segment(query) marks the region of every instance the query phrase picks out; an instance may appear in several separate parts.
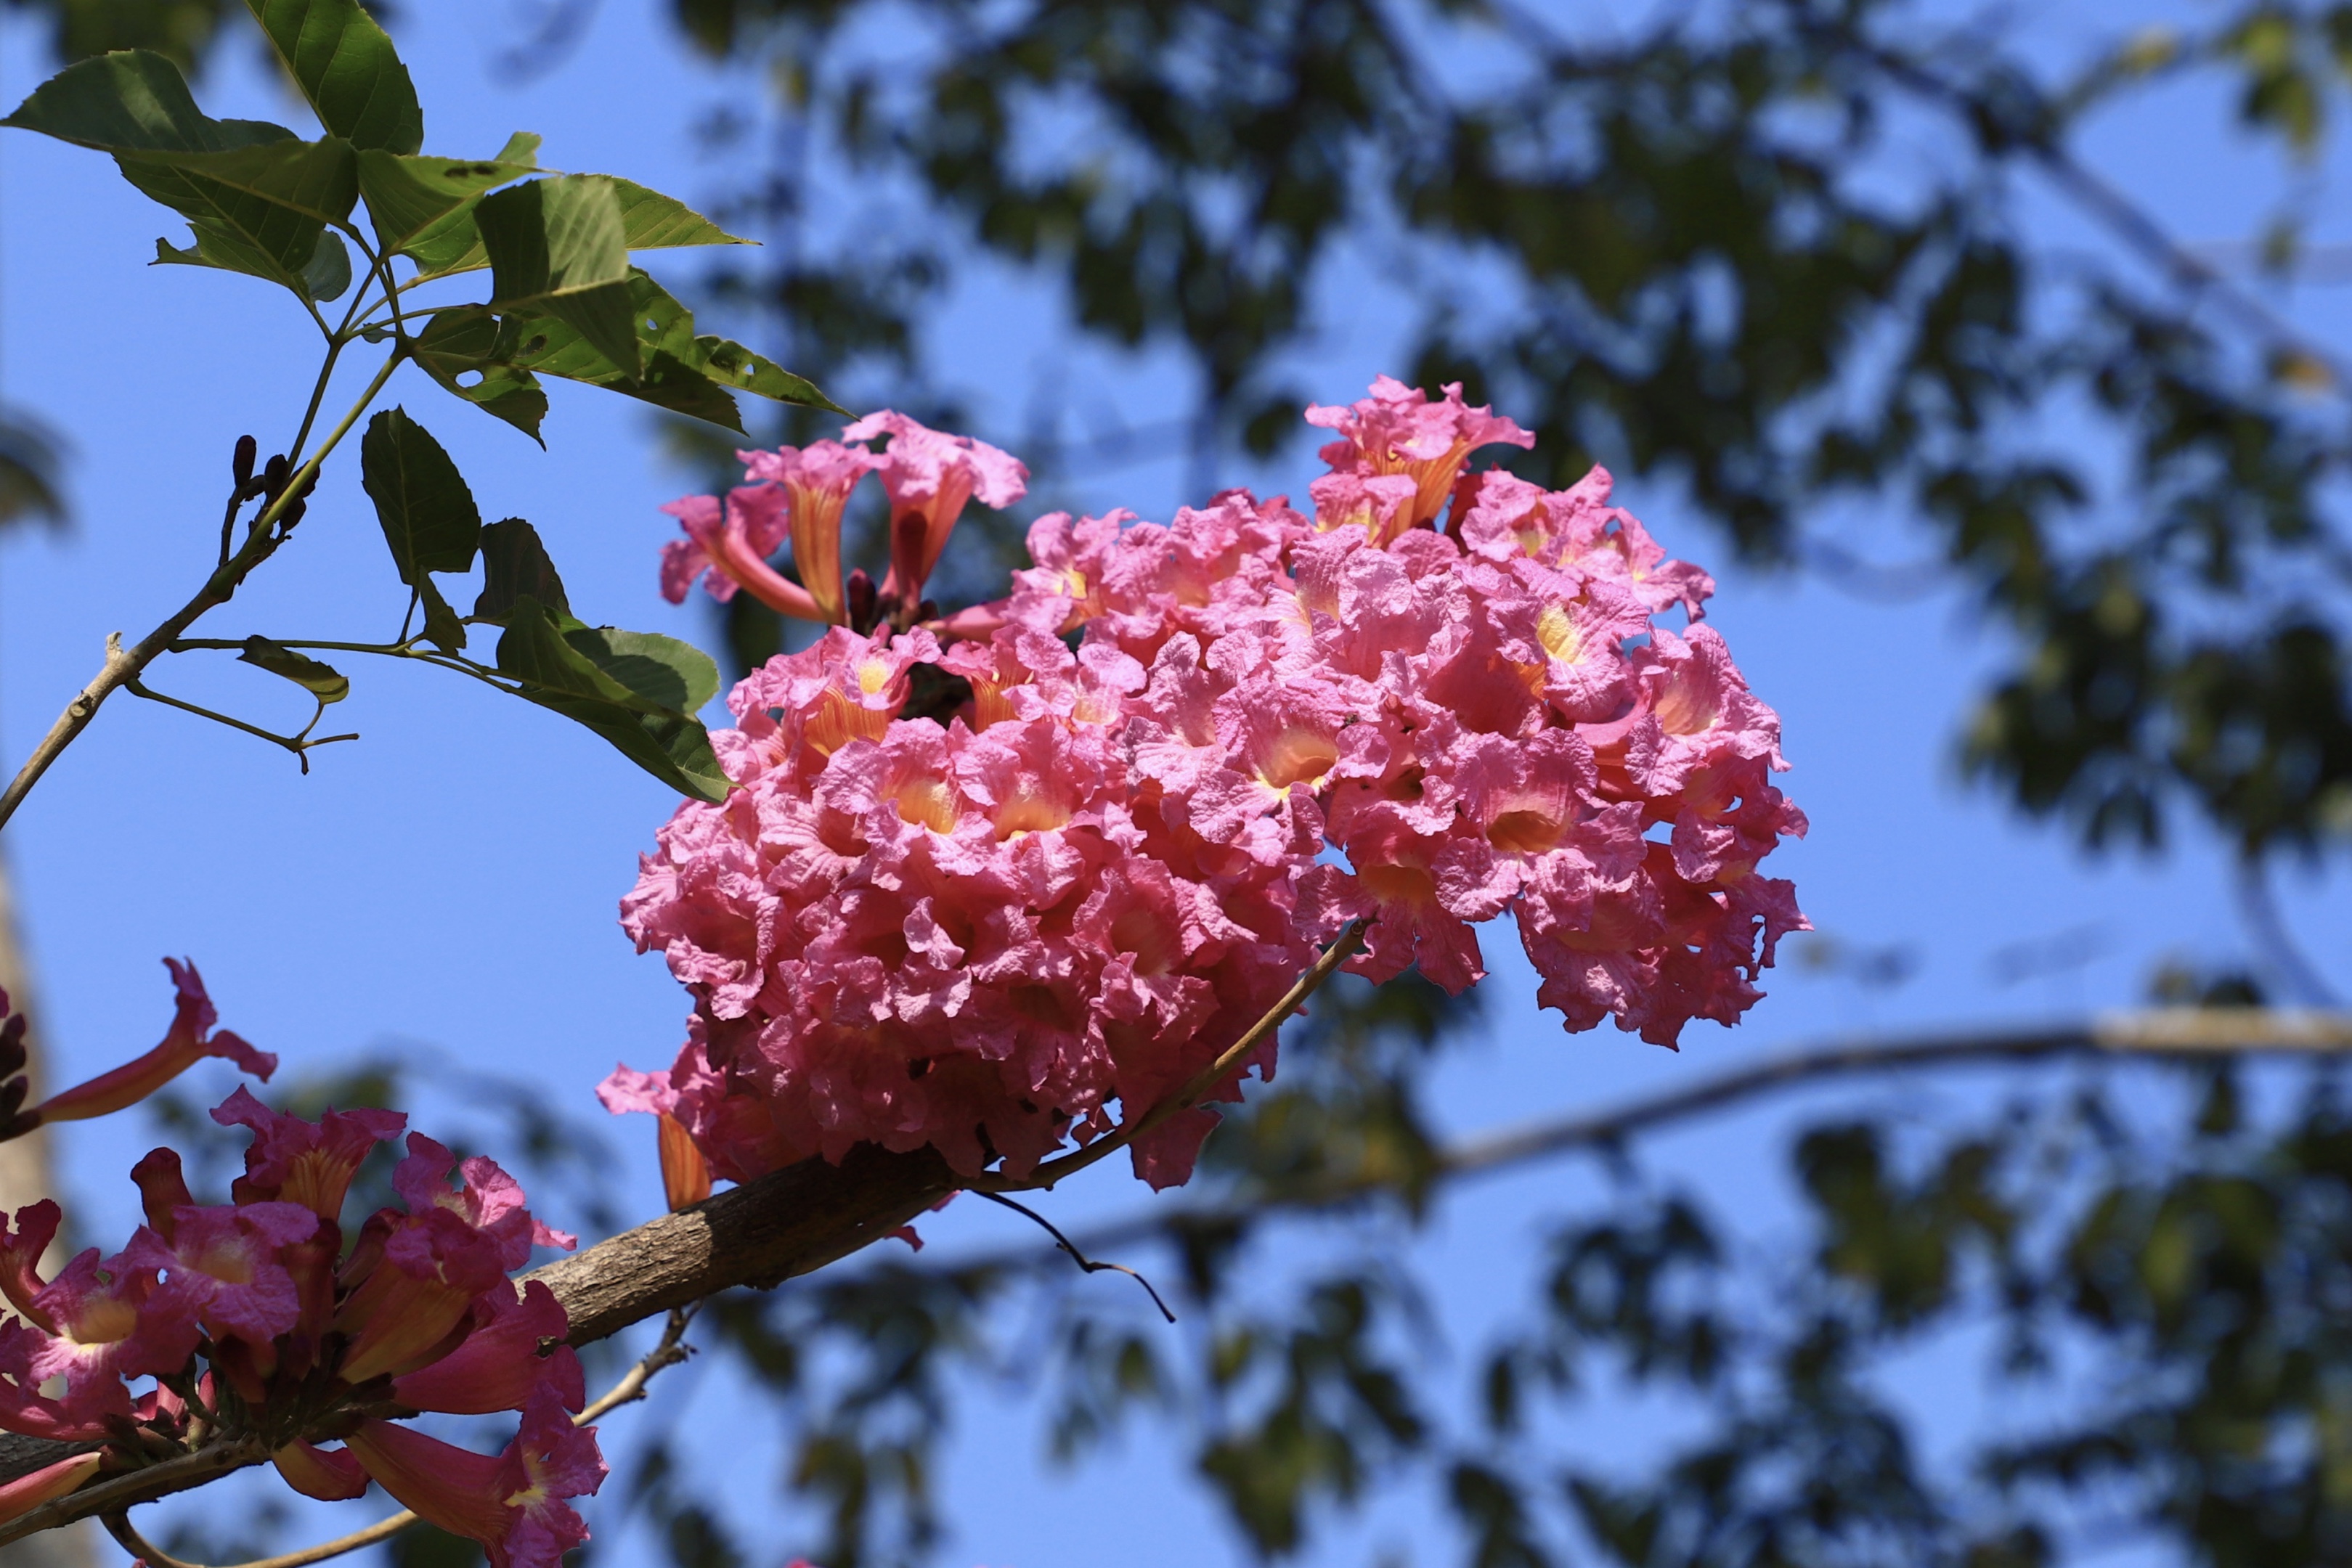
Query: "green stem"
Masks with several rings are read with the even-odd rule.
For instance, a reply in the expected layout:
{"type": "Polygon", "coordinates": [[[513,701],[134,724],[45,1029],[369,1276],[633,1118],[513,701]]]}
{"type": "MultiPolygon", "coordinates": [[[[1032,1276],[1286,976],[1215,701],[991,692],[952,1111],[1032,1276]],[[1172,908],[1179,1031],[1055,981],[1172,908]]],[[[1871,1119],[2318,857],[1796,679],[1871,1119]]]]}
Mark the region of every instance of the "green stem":
{"type": "Polygon", "coordinates": [[[298,455],[314,423],[346,340],[332,338],[295,438],[288,451],[289,460],[298,455]]]}
{"type": "Polygon", "coordinates": [[[288,737],[229,716],[151,689],[134,677],[123,682],[123,688],[134,696],[194,714],[254,736],[292,752],[300,762],[304,772],[308,771],[307,750],[314,747],[359,738],[356,733],[310,739],[307,736],[325,709],[322,703],[301,736],[288,737]]]}
{"type": "MultiPolygon", "coordinates": [[[[390,656],[412,656],[413,638],[402,642],[374,643],[320,640],[299,641],[268,639],[278,646],[295,650],[320,650],[371,653],[390,656]]],[[[173,641],[163,652],[174,653],[200,651],[225,651],[242,650],[247,644],[245,640],[199,638],[184,638],[173,641]]]]}
{"type": "Polygon", "coordinates": [[[361,396],[314,454],[289,476],[286,486],[256,519],[238,552],[211,573],[194,596],[134,646],[124,650],[120,632],[109,634],[105,659],[98,674],[71,700],[0,796],[0,827],[11,820],[34,785],[88,726],[108,695],[135,679],[203,614],[228,601],[248,575],[285,541],[273,534],[273,526],[383,388],[405,355],[405,345],[397,345],[361,396]]]}

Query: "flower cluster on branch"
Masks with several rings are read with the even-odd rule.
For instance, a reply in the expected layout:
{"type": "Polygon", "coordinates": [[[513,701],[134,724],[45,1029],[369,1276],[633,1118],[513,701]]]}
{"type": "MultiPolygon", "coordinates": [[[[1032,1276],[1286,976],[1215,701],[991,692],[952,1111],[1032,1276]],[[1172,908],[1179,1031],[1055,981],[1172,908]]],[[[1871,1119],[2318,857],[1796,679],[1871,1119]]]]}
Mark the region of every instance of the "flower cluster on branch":
{"type": "Polygon", "coordinates": [[[411,1132],[392,1178],[403,1206],[377,1210],[347,1237],[341,1218],[354,1176],[378,1144],[401,1138],[406,1117],[381,1110],[328,1111],[315,1122],[276,1113],[240,1087],[212,1116],[254,1134],[229,1204],[196,1204],[173,1151],[157,1148],[132,1167],[148,1220],[116,1255],[88,1249],[46,1278],[40,1262],[61,1226],[58,1206],[44,1199],[0,1224],[0,1291],[16,1314],[0,1322],[0,1427],[33,1437],[103,1444],[14,1485],[4,1511],[11,1516],[105,1471],[135,1469],[223,1441],[256,1441],[295,1490],[323,1500],[359,1498],[373,1480],[422,1518],[484,1544],[498,1568],[551,1568],[588,1532],[564,1500],[595,1490],[604,1472],[593,1429],[572,1426],[585,1396],[563,1310],[544,1284],[512,1281],[537,1245],[572,1249],[574,1239],[533,1219],[516,1180],[486,1156],[459,1160],[442,1144],[411,1132]],[[412,1429],[403,1419],[426,1411],[477,1415],[520,1410],[521,1429],[499,1455],[482,1456],[412,1429]]]}
{"type": "MultiPolygon", "coordinates": [[[[1384,379],[1354,406],[1307,411],[1333,434],[1307,513],[1234,489],[1160,526],[1128,515],[1040,517],[1007,598],[942,617],[921,589],[965,500],[1013,501],[1026,475],[1006,454],[884,413],[850,429],[886,452],[834,444],[742,455],[753,484],[671,507],[687,530],[663,568],[674,598],[696,574],[828,626],[815,645],[756,670],[730,696],[738,727],[712,737],[734,789],[724,801],[681,806],[622,909],[640,949],[660,948],[695,1001],[687,1046],[667,1072],[616,1071],[603,1091],[609,1107],[657,1113],[732,1180],[868,1141],[897,1151],[935,1145],[958,1171],[1022,1176],[1068,1140],[1085,1144],[1144,1116],[1219,1056],[1349,920],[1370,922],[1357,971],[1384,979],[1412,966],[1456,992],[1486,973],[1475,926],[1507,913],[1569,1029],[1616,1023],[1668,1046],[1693,1018],[1735,1022],[1783,934],[1804,926],[1790,884],[1756,868],[1805,818],[1769,780],[1782,768],[1777,716],[1750,690],[1703,612],[1712,580],[1656,545],[1597,469],[1564,493],[1465,465],[1476,447],[1532,443],[1509,419],[1384,379]],[[865,472],[879,472],[891,504],[892,569],[881,590],[840,574],[839,525],[865,472]],[[788,539],[802,584],[764,559],[788,539]]],[[[1157,1186],[1185,1180],[1215,1113],[1190,1107],[1134,1141],[1136,1170],[1157,1186]]],[[[1271,1040],[1211,1092],[1237,1100],[1244,1071],[1275,1070],[1271,1040]]]]}

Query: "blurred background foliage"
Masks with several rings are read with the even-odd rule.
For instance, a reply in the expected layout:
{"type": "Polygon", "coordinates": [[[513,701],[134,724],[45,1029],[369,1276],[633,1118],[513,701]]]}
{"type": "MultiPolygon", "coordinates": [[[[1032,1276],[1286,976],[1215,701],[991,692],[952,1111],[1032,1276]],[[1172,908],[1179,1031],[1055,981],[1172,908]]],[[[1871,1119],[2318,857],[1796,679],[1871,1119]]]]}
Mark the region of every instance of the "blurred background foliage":
{"type": "MultiPolygon", "coordinates": [[[[2352,719],[2345,671],[2352,367],[2279,303],[2279,285],[2336,259],[2293,201],[2229,256],[2184,246],[2080,152],[2084,122],[2150,85],[2200,72],[2228,83],[2234,115],[2211,131],[2265,139],[2292,167],[2319,156],[2352,77],[2352,5],[2229,1],[2144,30],[2119,5],[2112,49],[2059,71],[2014,43],[2008,13],[1859,0],[1668,5],[1609,28],[1510,0],[673,0],[676,27],[713,57],[760,64],[768,92],[703,128],[760,165],[725,214],[769,242],[706,290],[755,345],[859,407],[887,402],[1020,449],[1044,497],[1117,446],[1181,449],[1200,481],[1297,439],[1298,383],[1335,277],[1405,303],[1403,369],[1501,405],[1540,433],[1524,472],[1565,484],[1594,460],[1680,495],[1750,562],[1828,574],[1877,593],[1896,580],[1961,582],[1981,609],[1994,661],[1960,743],[1976,778],[2098,851],[2211,832],[2242,855],[2257,929],[2270,857],[2333,852],[2352,832],[2352,719]],[[1192,372],[1189,412],[1162,428],[1072,437],[1066,407],[960,409],[929,379],[924,326],[983,267],[1052,291],[1082,338],[1177,352],[1192,372]],[[877,194],[847,222],[820,221],[851,180],[877,194]]],[[[1433,1483],[1474,1566],[2079,1563],[2120,1551],[2234,1568],[2352,1559],[2352,1115],[2332,1067],[2251,1095],[2231,1068],[2041,1067],[2006,1078],[2008,1102],[1968,1118],[1874,1115],[1810,1125],[1786,1151],[1805,1202],[1803,1246],[1767,1245],[1727,1228],[1704,1177],[1644,1159],[1642,1129],[1580,1145],[1612,1174],[1605,1203],[1549,1218],[1538,1291],[1474,1365],[1446,1364],[1402,1246],[1439,1184],[1468,1177],[1429,1134],[1417,1087],[1475,1013],[1413,979],[1340,988],[1286,1050],[1281,1082],[1228,1123],[1179,1212],[1073,1239],[1152,1264],[1185,1324],[1164,1333],[1148,1301],[1044,1249],[940,1267],[887,1249],[783,1291],[715,1302],[698,1337],[772,1396],[793,1455],[784,1483],[822,1505],[829,1568],[928,1561],[940,1534],[930,1481],[958,1378],[1016,1368],[1052,1401],[1055,1446],[1077,1456],[1139,1420],[1180,1431],[1245,1538],[1278,1558],[1381,1490],[1433,1483]],[[1920,1355],[1981,1361],[1989,1393],[1928,1427],[1892,1390],[1920,1355]],[[1576,1443],[1612,1405],[1673,1412],[1661,1441],[1598,1457],[1576,1443]]],[[[736,1539],[678,1432],[621,1461],[615,1483],[684,1568],[772,1562],[777,1542],[736,1539]]],[[[138,45],[199,65],[242,10],[210,0],[5,0],[48,19],[59,57],[138,45]]],[[[31,423],[0,423],[0,517],[55,515],[54,457],[31,423]]],[[[2163,1003],[2260,1004],[2263,982],[2183,965],[2158,977],[2163,1003]]],[[[541,69],[594,26],[595,5],[558,0],[506,68],[541,69]]],[[[740,665],[781,645],[775,622],[742,598],[722,634],[740,665]]],[[[1017,543],[1001,518],[955,564],[978,585],[1017,543]]],[[[2294,1000],[2326,999],[2273,930],[2294,1000]]],[[[719,471],[726,447],[676,429],[677,451],[719,471]]],[[[820,428],[793,411],[767,439],[804,439],[820,428]]]]}

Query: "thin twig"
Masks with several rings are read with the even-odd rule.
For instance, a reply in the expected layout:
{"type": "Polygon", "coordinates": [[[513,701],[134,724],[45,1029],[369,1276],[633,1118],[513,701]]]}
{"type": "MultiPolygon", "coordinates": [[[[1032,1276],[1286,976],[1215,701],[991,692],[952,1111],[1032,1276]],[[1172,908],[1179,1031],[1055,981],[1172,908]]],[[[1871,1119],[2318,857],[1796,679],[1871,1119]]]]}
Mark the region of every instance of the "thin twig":
{"type": "Polygon", "coordinates": [[[1132,1279],[1143,1288],[1169,1323],[1176,1323],[1177,1318],[1145,1276],[1130,1267],[1105,1260],[1090,1260],[1056,1227],[1040,1213],[1002,1194],[982,1191],[977,1196],[1022,1214],[1045,1229],[1082,1270],[1088,1273],[1104,1270],[1118,1271],[1132,1279]]]}
{"type": "MultiPolygon", "coordinates": [[[[656,1374],[691,1356],[694,1348],[683,1343],[683,1336],[698,1309],[691,1305],[673,1310],[660,1342],[609,1390],[572,1419],[576,1427],[585,1427],[619,1406],[645,1397],[646,1385],[656,1374]]],[[[301,1568],[376,1544],[418,1522],[414,1511],[403,1511],[350,1534],[287,1553],[235,1564],[232,1568],[301,1568]]],[[[152,1568],[204,1568],[200,1565],[172,1557],[147,1542],[130,1523],[125,1511],[117,1510],[103,1516],[104,1526],[119,1543],[152,1568]]]]}
{"type": "MultiPolygon", "coordinates": [[[[305,775],[308,771],[307,750],[317,747],[360,738],[357,732],[311,738],[306,733],[289,738],[239,719],[153,690],[134,678],[123,683],[123,689],[131,695],[173,707],[223,724],[278,746],[296,755],[305,775]]],[[[324,712],[323,703],[312,717],[312,726],[324,712]]]]}
{"type": "MultiPolygon", "coordinates": [[[[1785,1055],[1599,1113],[1583,1113],[1476,1136],[1437,1149],[1427,1170],[1429,1180],[1493,1175],[1579,1150],[1616,1148],[1639,1134],[1766,1095],[1829,1080],[1997,1061],[2025,1061],[2082,1056],[2187,1061],[2253,1054],[2352,1055],[2352,1014],[2254,1009],[2164,1009],[2104,1015],[2086,1023],[2012,1031],[1936,1036],[1895,1041],[1864,1040],[1785,1055]]],[[[1254,1193],[1245,1202],[1197,1205],[1108,1222],[1083,1231],[1079,1239],[1090,1250],[1127,1246],[1168,1235],[1240,1224],[1276,1209],[1309,1210],[1340,1207],[1394,1189],[1389,1178],[1350,1174],[1254,1193]]],[[[1045,1267],[1056,1263],[1055,1254],[1023,1250],[944,1265],[959,1271],[1045,1267]]]]}
{"type": "Polygon", "coordinates": [[[109,635],[105,658],[99,674],[71,700],[0,796],[0,827],[10,820],[37,780],[88,726],[106,698],[137,677],[203,614],[229,600],[247,576],[285,541],[273,534],[273,525],[304,491],[326,456],[333,451],[383,388],[406,354],[405,345],[396,346],[362,395],[312,455],[289,476],[285,485],[254,521],[245,543],[227,563],[215,569],[194,598],[127,652],[119,632],[109,635]]]}
{"type": "Polygon", "coordinates": [[[1072,1154],[1042,1164],[1024,1179],[986,1175],[964,1183],[971,1190],[991,1193],[1048,1189],[1060,1180],[1087,1167],[1135,1141],[1196,1103],[1279,1029],[1339,966],[1356,952],[1370,922],[1360,918],[1349,924],[1270,1010],[1202,1071],[1145,1113],[1072,1154]]]}

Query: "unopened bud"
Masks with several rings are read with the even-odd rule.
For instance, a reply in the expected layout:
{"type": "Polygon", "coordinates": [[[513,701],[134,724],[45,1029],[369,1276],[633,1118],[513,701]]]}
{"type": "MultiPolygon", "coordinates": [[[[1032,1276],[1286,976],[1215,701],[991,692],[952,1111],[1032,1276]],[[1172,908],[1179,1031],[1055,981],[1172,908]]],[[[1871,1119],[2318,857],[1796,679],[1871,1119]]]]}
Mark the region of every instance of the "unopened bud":
{"type": "Polygon", "coordinates": [[[237,487],[241,490],[251,481],[257,455],[257,442],[250,434],[238,437],[234,449],[232,464],[233,477],[237,487]]]}
{"type": "Polygon", "coordinates": [[[861,634],[870,632],[876,622],[877,601],[875,584],[863,568],[851,571],[845,585],[845,601],[850,627],[861,634]]]}

